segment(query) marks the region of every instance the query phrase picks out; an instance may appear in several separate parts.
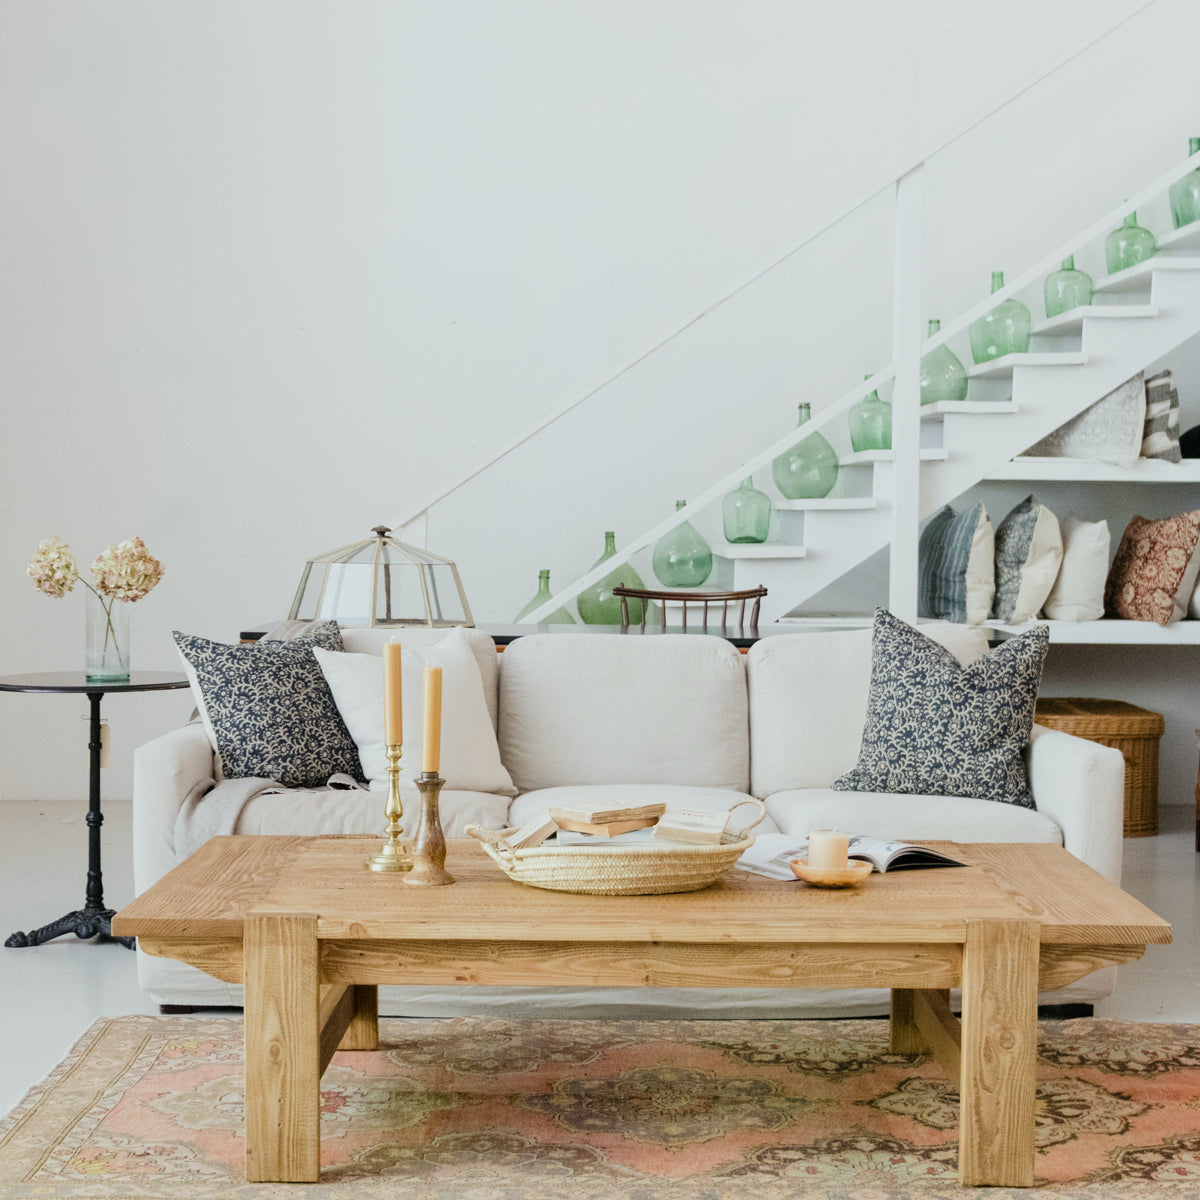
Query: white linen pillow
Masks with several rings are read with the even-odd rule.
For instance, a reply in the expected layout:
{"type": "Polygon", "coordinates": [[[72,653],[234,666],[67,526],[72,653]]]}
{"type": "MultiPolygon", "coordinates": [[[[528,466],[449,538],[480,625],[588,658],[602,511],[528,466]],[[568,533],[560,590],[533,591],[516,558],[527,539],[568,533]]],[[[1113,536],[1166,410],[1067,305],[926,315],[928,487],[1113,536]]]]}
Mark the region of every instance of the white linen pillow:
{"type": "Polygon", "coordinates": [[[1053,620],[1072,621],[1098,620],[1104,616],[1104,592],[1108,569],[1111,537],[1107,521],[1085,522],[1071,514],[1061,524],[1063,557],[1056,580],[1045,602],[1044,611],[1046,617],[1053,620]]]}
{"type": "MultiPolygon", "coordinates": [[[[501,761],[495,733],[487,707],[478,665],[463,632],[457,628],[434,646],[402,650],[404,775],[413,780],[421,771],[423,666],[439,666],[443,670],[441,769],[447,789],[515,795],[511,777],[501,761]]],[[[383,679],[381,655],[323,651],[316,657],[342,717],[358,749],[362,767],[372,788],[387,787],[383,713],[383,679]]]]}

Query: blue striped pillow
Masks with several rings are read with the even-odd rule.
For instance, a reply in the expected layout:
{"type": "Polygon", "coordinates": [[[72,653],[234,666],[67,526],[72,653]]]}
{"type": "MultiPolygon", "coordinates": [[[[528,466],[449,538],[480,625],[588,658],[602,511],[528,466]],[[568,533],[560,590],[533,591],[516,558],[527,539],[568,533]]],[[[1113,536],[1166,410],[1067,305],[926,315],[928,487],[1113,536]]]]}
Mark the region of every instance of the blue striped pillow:
{"type": "Polygon", "coordinates": [[[919,581],[918,612],[923,617],[975,625],[986,621],[991,611],[995,587],[994,560],[994,533],[984,505],[979,503],[957,514],[947,505],[928,520],[919,540],[919,581]]]}

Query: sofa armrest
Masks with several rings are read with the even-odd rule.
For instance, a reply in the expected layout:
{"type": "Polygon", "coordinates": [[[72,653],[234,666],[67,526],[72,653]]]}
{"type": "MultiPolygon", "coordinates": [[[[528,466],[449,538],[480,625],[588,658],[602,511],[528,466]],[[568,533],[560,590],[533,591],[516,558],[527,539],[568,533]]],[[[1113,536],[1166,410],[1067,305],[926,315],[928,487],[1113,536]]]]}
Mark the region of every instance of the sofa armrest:
{"type": "Polygon", "coordinates": [[[1120,884],[1123,838],[1124,806],[1124,758],[1120,751],[1063,732],[1034,725],[1026,759],[1031,789],[1038,810],[1054,821],[1062,830],[1065,848],[1114,883],[1120,884]]]}
{"type": "Polygon", "coordinates": [[[139,895],[178,863],[174,842],[174,829],[178,813],[187,797],[197,789],[215,786],[213,751],[203,726],[198,721],[170,732],[137,748],[134,755],[133,790],[133,837],[135,890],[139,895]]]}

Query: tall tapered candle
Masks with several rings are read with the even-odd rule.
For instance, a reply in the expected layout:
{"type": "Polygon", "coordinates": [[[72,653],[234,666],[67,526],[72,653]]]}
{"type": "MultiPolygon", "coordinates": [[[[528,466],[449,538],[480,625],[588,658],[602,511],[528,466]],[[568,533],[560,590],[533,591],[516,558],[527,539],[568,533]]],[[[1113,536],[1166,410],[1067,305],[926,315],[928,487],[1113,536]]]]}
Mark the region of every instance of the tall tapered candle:
{"type": "Polygon", "coordinates": [[[442,667],[426,666],[424,670],[424,688],[422,766],[422,772],[437,773],[439,769],[440,755],[442,696],[442,667]]]}
{"type": "Polygon", "coordinates": [[[402,709],[401,644],[390,642],[383,645],[384,705],[385,744],[396,745],[403,743],[402,709]]]}

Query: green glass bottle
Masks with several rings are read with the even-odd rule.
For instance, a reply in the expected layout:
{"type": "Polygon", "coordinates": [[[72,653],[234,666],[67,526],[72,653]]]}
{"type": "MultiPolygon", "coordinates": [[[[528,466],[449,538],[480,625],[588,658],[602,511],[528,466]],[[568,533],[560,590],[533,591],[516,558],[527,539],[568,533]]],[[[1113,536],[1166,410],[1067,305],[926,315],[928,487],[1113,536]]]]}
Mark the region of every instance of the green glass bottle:
{"type": "MultiPolygon", "coordinates": [[[[527,615],[551,600],[552,596],[549,583],[550,571],[542,568],[539,572],[539,581],[537,593],[521,610],[514,619],[514,623],[521,623],[527,615]]],[[[565,623],[576,624],[575,619],[565,607],[560,607],[542,619],[541,623],[549,624],[554,623],[565,623]]]]}
{"type": "MultiPolygon", "coordinates": [[[[947,401],[961,402],[967,398],[968,386],[967,372],[961,361],[944,343],[928,353],[921,360],[920,388],[922,406],[947,401]]],[[[931,337],[940,331],[940,319],[929,319],[927,336],[931,337]]]]}
{"type": "Polygon", "coordinates": [[[1153,234],[1138,225],[1135,211],[1125,217],[1123,226],[1109,234],[1105,243],[1107,268],[1110,275],[1129,268],[1154,256],[1157,250],[1157,244],[1153,234]]]}
{"type": "MultiPolygon", "coordinates": [[[[696,587],[704,583],[711,573],[713,565],[712,551],[707,542],[689,522],[685,521],[666,534],[655,544],[652,555],[653,571],[660,583],[669,588],[696,587]]],[[[684,499],[676,502],[676,511],[687,505],[684,499]]]]}
{"type": "Polygon", "coordinates": [[[1073,255],[1063,259],[1060,269],[1048,275],[1044,283],[1044,294],[1046,317],[1052,317],[1079,307],[1090,305],[1093,297],[1093,281],[1088,274],[1075,268],[1073,255]]]}
{"type": "MultiPolygon", "coordinates": [[[[786,499],[823,498],[832,490],[838,475],[838,457],[832,446],[820,433],[813,433],[777,457],[772,463],[772,475],[776,486],[786,499]]],[[[803,427],[811,418],[811,404],[800,403],[798,425],[803,427]]]]}
{"type": "MultiPolygon", "coordinates": [[[[612,588],[618,585],[644,590],[645,585],[630,563],[626,563],[617,567],[602,579],[580,593],[577,598],[577,608],[581,619],[584,623],[602,625],[621,625],[621,599],[613,595],[612,588]]],[[[615,531],[606,531],[604,552],[593,565],[592,569],[616,554],[615,531]]],[[[630,599],[628,603],[630,622],[640,624],[642,617],[642,600],[630,599]]]]}
{"type": "MultiPolygon", "coordinates": [[[[880,399],[877,390],[873,390],[850,409],[847,416],[852,447],[855,452],[870,450],[890,450],[892,443],[892,404],[880,399]]],[[[872,377],[868,373],[864,379],[872,377]]]]}
{"type": "Polygon", "coordinates": [[[754,487],[752,477],[747,477],[740,486],[727,494],[722,501],[722,509],[724,536],[727,542],[737,544],[766,542],[769,532],[772,503],[768,496],[754,487]]]}
{"type": "MultiPolygon", "coordinates": [[[[1196,169],[1175,182],[1169,189],[1169,201],[1174,227],[1179,228],[1200,219],[1200,169],[1196,169]]],[[[1193,156],[1200,152],[1200,138],[1189,138],[1189,156],[1193,156]]]]}
{"type": "MultiPolygon", "coordinates": [[[[989,312],[971,324],[969,331],[972,354],[976,364],[981,364],[1011,353],[1026,353],[1028,349],[1032,319],[1028,308],[1018,300],[1010,298],[1003,301],[989,312]]],[[[991,292],[995,294],[1004,287],[1003,271],[993,271],[991,292]]]]}

